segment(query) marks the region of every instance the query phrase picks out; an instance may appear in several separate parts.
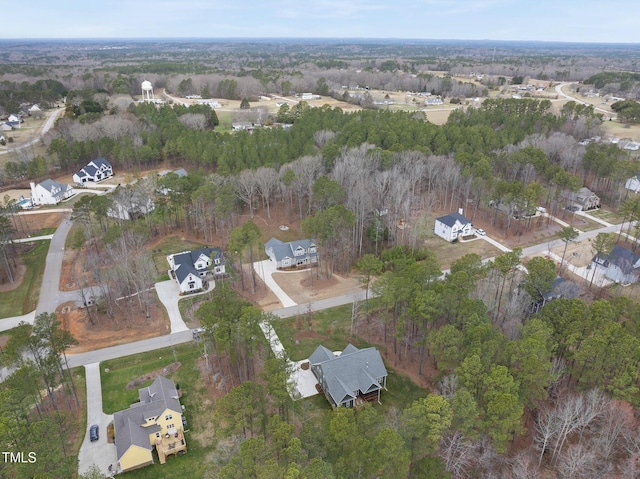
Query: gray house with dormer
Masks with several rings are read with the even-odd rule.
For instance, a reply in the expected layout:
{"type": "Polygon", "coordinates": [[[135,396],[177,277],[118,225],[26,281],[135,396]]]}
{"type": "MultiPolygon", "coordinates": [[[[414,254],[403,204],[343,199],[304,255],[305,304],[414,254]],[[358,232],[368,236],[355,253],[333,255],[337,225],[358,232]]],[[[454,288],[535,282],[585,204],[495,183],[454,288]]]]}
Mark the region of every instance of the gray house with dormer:
{"type": "Polygon", "coordinates": [[[32,182],[30,183],[31,193],[31,201],[33,206],[46,205],[55,205],[65,200],[74,196],[75,192],[70,185],[61,183],[51,179],[47,179],[36,185],[36,184],[32,182]]]}
{"type": "Polygon", "coordinates": [[[315,241],[308,239],[298,240],[286,243],[284,243],[276,238],[272,238],[265,243],[265,251],[270,260],[275,263],[278,269],[295,268],[299,268],[318,263],[318,253],[315,241]]]}
{"type": "Polygon", "coordinates": [[[640,274],[640,256],[629,250],[618,245],[616,245],[608,255],[596,255],[592,260],[592,268],[597,267],[604,268],[606,278],[616,283],[625,285],[637,282],[640,274]]]}
{"type": "Polygon", "coordinates": [[[316,377],[321,388],[333,408],[341,406],[346,407],[353,407],[365,401],[380,403],[380,391],[386,388],[386,382],[387,372],[379,352],[374,347],[359,349],[350,343],[341,353],[335,354],[322,345],[317,348],[309,358],[310,368],[316,377]]]}

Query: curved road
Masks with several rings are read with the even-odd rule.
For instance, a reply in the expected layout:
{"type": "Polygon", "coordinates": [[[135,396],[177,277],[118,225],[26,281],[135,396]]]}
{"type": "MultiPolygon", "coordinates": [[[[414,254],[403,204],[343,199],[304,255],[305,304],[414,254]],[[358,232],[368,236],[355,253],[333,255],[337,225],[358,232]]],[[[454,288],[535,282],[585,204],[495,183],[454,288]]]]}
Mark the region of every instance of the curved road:
{"type": "Polygon", "coordinates": [[[559,84],[555,86],[556,93],[560,96],[568,100],[573,101],[580,104],[591,106],[593,106],[595,110],[603,113],[609,116],[607,118],[612,118],[616,116],[612,111],[598,107],[590,103],[584,101],[577,98],[564,93],[563,88],[564,87],[569,85],[573,83],[568,82],[564,82],[559,84]]]}
{"type": "Polygon", "coordinates": [[[0,154],[5,154],[27,148],[34,145],[41,140],[44,135],[52,128],[59,114],[65,110],[64,107],[52,111],[46,120],[37,136],[31,140],[21,145],[0,152],[0,154]]]}

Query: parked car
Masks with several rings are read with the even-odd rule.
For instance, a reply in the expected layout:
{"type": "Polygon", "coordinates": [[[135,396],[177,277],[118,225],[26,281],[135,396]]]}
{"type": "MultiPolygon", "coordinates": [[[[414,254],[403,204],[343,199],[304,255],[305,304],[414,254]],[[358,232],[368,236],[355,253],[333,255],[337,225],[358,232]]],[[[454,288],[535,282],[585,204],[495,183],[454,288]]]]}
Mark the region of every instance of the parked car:
{"type": "Polygon", "coordinates": [[[580,210],[580,207],[575,205],[570,205],[565,208],[569,211],[575,212],[580,210]]]}
{"type": "Polygon", "coordinates": [[[96,424],[92,424],[94,425],[91,425],[89,433],[90,433],[90,440],[91,442],[98,441],[99,439],[99,426],[96,424]]]}
{"type": "Polygon", "coordinates": [[[476,235],[481,236],[485,236],[486,234],[486,233],[483,229],[477,228],[476,231],[476,235]]]}
{"type": "Polygon", "coordinates": [[[537,209],[536,210],[541,213],[546,213],[546,208],[539,206],[535,208],[537,209]]]}
{"type": "Polygon", "coordinates": [[[183,415],[181,416],[182,420],[183,428],[184,429],[186,430],[188,427],[187,420],[185,416],[183,415]]]}

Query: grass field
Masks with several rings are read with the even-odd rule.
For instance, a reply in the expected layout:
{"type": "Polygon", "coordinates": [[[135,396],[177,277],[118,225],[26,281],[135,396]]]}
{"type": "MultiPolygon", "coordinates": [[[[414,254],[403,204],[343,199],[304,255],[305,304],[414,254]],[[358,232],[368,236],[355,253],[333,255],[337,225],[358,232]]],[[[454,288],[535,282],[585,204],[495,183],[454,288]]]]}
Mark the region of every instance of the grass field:
{"type": "Polygon", "coordinates": [[[155,264],[156,270],[161,274],[164,279],[168,279],[165,274],[169,267],[166,257],[168,255],[201,248],[205,245],[194,242],[187,239],[183,239],[176,235],[173,236],[168,236],[153,248],[152,253],[152,258],[155,264]]]}
{"type": "Polygon", "coordinates": [[[588,212],[588,216],[593,216],[599,218],[612,224],[621,224],[624,220],[622,216],[614,212],[607,210],[602,209],[593,210],[588,212]]]}
{"type": "MultiPolygon", "coordinates": [[[[313,313],[312,320],[312,328],[315,337],[300,337],[295,340],[295,335],[309,328],[305,318],[301,318],[297,324],[295,318],[278,319],[274,321],[273,326],[291,360],[296,361],[307,359],[320,344],[333,351],[342,350],[350,342],[360,348],[374,346],[359,336],[351,335],[351,305],[346,305],[313,313]]],[[[394,408],[403,409],[413,401],[425,395],[426,391],[415,384],[407,377],[394,371],[387,365],[388,372],[387,385],[387,391],[383,391],[381,400],[383,414],[394,408]]],[[[319,397],[321,407],[330,410],[328,402],[321,396],[315,396],[301,401],[317,401],[319,397]]]]}
{"type": "Polygon", "coordinates": [[[1,292],[2,298],[0,302],[0,318],[3,318],[23,315],[35,309],[39,298],[40,288],[50,242],[51,241],[39,241],[35,247],[30,251],[22,256],[26,269],[24,279],[19,287],[11,291],[1,292]]]}

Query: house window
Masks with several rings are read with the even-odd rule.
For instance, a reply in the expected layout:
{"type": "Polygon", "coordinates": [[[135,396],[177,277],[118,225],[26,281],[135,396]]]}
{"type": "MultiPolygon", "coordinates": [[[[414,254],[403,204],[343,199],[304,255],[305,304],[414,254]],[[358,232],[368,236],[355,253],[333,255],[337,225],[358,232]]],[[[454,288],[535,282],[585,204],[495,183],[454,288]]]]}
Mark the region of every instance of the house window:
{"type": "Polygon", "coordinates": [[[158,432],[155,434],[156,438],[160,438],[160,432],[158,432]]]}
{"type": "Polygon", "coordinates": [[[189,282],[188,284],[188,288],[190,289],[194,289],[195,287],[195,282],[189,282]]]}
{"type": "Polygon", "coordinates": [[[172,419],[172,415],[170,414],[165,416],[165,420],[167,421],[172,419]]]}
{"type": "Polygon", "coordinates": [[[167,425],[167,430],[175,428],[175,425],[174,424],[171,424],[167,425]]]}

